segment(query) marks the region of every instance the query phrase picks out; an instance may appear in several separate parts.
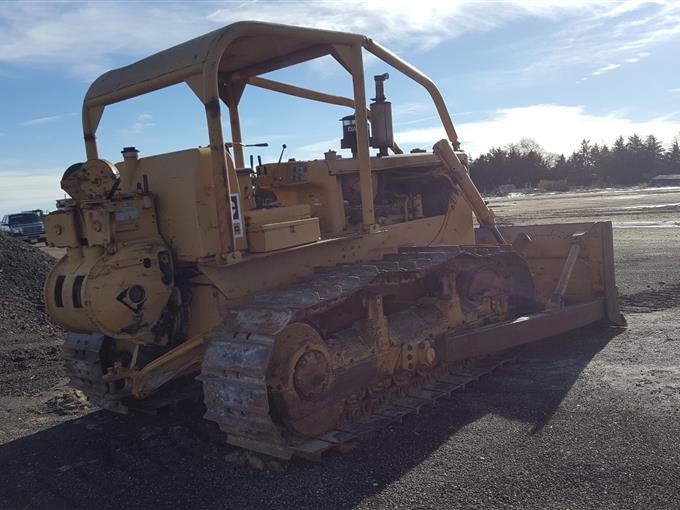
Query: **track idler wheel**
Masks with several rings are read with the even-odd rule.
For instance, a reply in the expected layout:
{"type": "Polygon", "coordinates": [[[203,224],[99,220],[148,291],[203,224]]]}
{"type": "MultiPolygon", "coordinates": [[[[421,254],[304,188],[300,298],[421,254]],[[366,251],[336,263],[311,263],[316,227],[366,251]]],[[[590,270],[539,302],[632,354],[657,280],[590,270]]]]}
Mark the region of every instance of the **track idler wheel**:
{"type": "Polygon", "coordinates": [[[276,336],[273,352],[270,362],[267,377],[272,418],[296,435],[307,437],[320,435],[338,425],[342,409],[342,399],[337,396],[332,366],[332,358],[320,334],[311,325],[304,323],[292,323],[276,336]]]}

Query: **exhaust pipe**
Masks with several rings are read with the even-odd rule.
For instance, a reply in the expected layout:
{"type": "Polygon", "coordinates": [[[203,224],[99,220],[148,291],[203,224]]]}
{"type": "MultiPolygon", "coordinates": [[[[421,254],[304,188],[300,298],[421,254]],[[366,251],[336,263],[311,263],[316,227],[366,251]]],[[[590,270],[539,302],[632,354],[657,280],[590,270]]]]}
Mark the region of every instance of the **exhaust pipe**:
{"type": "Polygon", "coordinates": [[[120,184],[119,188],[122,192],[127,193],[135,191],[133,186],[134,186],[139,158],[138,157],[139,151],[134,147],[126,147],[121,151],[124,161],[119,171],[120,175],[120,184]]]}
{"type": "Polygon", "coordinates": [[[392,148],[394,144],[392,117],[391,102],[387,101],[384,92],[384,83],[389,77],[388,73],[374,76],[376,93],[370,105],[370,121],[372,130],[370,142],[371,147],[379,149],[378,156],[388,156],[388,148],[392,148]]]}

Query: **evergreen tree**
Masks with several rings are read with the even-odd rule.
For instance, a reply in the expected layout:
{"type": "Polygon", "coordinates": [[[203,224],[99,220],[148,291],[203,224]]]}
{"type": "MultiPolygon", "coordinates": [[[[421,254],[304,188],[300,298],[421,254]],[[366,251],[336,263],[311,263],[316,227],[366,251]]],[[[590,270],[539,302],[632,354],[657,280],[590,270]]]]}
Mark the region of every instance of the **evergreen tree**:
{"type": "Polygon", "coordinates": [[[668,174],[680,174],[680,145],[678,137],[675,138],[670,148],[666,153],[664,157],[663,167],[664,169],[663,173],[668,174]]]}
{"type": "Polygon", "coordinates": [[[644,144],[645,147],[643,151],[643,172],[644,180],[648,181],[653,177],[663,172],[664,150],[661,144],[653,134],[646,137],[644,144]]]}
{"type": "Polygon", "coordinates": [[[571,167],[562,153],[557,158],[554,165],[551,170],[549,176],[550,179],[565,179],[568,177],[571,167]]]}
{"type": "Polygon", "coordinates": [[[591,148],[588,140],[584,139],[581,143],[580,149],[572,154],[568,161],[571,167],[567,179],[569,186],[587,186],[592,184],[593,180],[593,167],[591,155],[591,148]]]}
{"type": "Polygon", "coordinates": [[[607,145],[605,143],[597,152],[597,154],[592,154],[594,169],[597,176],[597,183],[601,186],[607,186],[611,185],[611,164],[612,154],[607,145]]]}
{"type": "Polygon", "coordinates": [[[531,139],[524,139],[501,148],[493,148],[473,161],[470,170],[472,178],[480,190],[491,193],[503,184],[512,184],[518,187],[535,187],[541,179],[567,179],[570,186],[593,186],[630,185],[648,182],[654,176],[663,173],[680,174],[680,140],[676,137],[667,152],[653,134],[643,139],[634,133],[627,141],[619,135],[610,149],[607,145],[591,144],[589,140],[582,140],[580,147],[569,156],[549,154],[537,143],[531,139]]]}

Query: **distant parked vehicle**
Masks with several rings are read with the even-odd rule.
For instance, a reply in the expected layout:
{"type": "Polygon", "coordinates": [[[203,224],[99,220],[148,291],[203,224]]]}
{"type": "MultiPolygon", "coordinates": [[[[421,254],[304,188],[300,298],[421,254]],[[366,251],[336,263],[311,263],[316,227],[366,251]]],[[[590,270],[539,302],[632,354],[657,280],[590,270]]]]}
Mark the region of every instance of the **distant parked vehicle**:
{"type": "Polygon", "coordinates": [[[0,224],[0,231],[11,236],[31,243],[42,242],[46,242],[45,230],[41,215],[32,211],[18,213],[5,215],[0,224]]]}
{"type": "Polygon", "coordinates": [[[680,174],[670,174],[668,175],[658,175],[651,179],[649,186],[652,187],[659,187],[680,186],[680,174]]]}
{"type": "Polygon", "coordinates": [[[541,179],[538,184],[538,189],[546,191],[568,191],[569,187],[566,179],[541,179]]]}

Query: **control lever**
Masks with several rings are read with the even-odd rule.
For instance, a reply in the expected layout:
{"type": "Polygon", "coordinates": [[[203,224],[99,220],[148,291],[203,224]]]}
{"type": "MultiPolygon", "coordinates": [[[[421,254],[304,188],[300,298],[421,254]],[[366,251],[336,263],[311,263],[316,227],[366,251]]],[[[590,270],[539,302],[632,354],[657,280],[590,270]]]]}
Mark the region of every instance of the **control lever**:
{"type": "Polygon", "coordinates": [[[287,146],[286,144],[282,144],[282,148],[279,159],[278,160],[277,165],[277,169],[280,164],[282,160],[282,157],[287,146]]]}
{"type": "Polygon", "coordinates": [[[285,150],[287,147],[287,145],[286,144],[282,144],[282,148],[277,164],[276,169],[277,171],[279,167],[282,160],[283,155],[285,150]]]}
{"type": "Polygon", "coordinates": [[[238,142],[234,144],[233,142],[226,142],[225,145],[230,148],[236,145],[243,147],[267,147],[270,145],[266,142],[262,143],[248,144],[238,142]]]}

